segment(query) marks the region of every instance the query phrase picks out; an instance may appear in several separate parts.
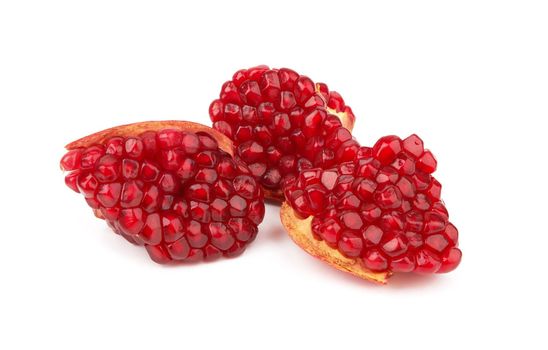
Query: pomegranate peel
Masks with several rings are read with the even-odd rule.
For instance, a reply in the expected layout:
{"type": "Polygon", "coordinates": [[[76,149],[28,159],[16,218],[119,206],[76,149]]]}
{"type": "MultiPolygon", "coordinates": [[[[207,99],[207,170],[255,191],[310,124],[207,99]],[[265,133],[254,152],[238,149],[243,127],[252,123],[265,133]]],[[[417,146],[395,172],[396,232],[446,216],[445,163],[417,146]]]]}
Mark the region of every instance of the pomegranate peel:
{"type": "Polygon", "coordinates": [[[311,255],[325,262],[335,268],[369,281],[381,284],[386,284],[388,278],[392,274],[389,272],[377,272],[371,271],[364,267],[359,259],[353,259],[345,257],[338,251],[330,247],[323,241],[318,240],[314,238],[311,228],[312,216],[305,219],[299,217],[287,202],[284,202],[281,207],[280,214],[281,220],[289,235],[296,244],[311,255]]]}
{"type": "Polygon", "coordinates": [[[112,137],[127,137],[137,135],[149,131],[159,131],[165,129],[179,129],[194,133],[199,132],[205,132],[211,135],[217,142],[221,149],[231,155],[233,155],[233,144],[231,140],[223,134],[214,129],[198,123],[187,121],[167,120],[169,121],[147,121],[128,124],[113,127],[89,135],[68,144],[64,147],[68,150],[88,147],[94,144],[102,144],[112,137]]]}

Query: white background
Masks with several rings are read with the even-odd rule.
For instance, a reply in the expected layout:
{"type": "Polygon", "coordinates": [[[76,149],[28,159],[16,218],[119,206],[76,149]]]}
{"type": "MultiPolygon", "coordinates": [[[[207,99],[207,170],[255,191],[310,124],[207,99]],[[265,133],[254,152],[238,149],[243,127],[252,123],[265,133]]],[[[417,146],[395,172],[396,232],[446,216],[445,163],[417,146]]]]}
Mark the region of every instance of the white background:
{"type": "Polygon", "coordinates": [[[545,120],[548,116],[548,11],[543,1],[353,1],[206,2],[202,1],[17,1],[0,1],[0,80],[1,158],[0,349],[99,349],[103,348],[148,349],[199,348],[280,349],[418,348],[423,349],[517,348],[546,349],[548,231],[546,226],[547,156],[545,120]],[[437,177],[444,185],[443,196],[461,235],[460,241],[464,254],[461,266],[451,274],[435,276],[396,275],[386,287],[377,286],[334,270],[306,255],[289,240],[278,220],[278,207],[269,206],[257,240],[240,258],[187,267],[162,267],[151,262],[143,249],[129,245],[93,216],[81,197],[66,188],[57,164],[68,141],[117,124],[154,119],[185,119],[208,123],[208,105],[235,70],[261,63],[294,69],[339,91],[358,116],[355,132],[358,141],[370,145],[381,135],[418,133],[439,159],[437,177]]]}

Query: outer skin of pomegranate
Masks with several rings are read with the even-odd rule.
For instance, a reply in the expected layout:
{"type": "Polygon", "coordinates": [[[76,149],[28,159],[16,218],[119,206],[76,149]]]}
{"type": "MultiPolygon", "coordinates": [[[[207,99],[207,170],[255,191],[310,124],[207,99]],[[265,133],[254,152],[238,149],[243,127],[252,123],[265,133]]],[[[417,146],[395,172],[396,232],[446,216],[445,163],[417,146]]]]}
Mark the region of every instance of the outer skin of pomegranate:
{"type": "MultiPolygon", "coordinates": [[[[351,130],[354,122],[354,115],[338,93],[329,90],[326,84],[316,84],[309,78],[287,68],[271,69],[265,65],[237,71],[231,80],[223,84],[219,98],[210,104],[209,112],[214,128],[232,139],[235,145],[235,156],[246,163],[257,180],[265,190],[266,197],[283,200],[282,183],[302,170],[316,166],[325,167],[337,162],[337,153],[325,143],[330,134],[337,127],[344,126],[351,130]]],[[[350,146],[355,147],[352,141],[347,140],[350,146]]]]}
{"type": "Polygon", "coordinates": [[[66,185],[83,196],[99,218],[104,218],[113,230],[132,243],[144,246],[152,259],[158,263],[187,262],[216,259],[222,256],[229,257],[239,255],[256,236],[258,224],[263,220],[264,212],[263,193],[245,164],[235,161],[230,154],[219,148],[218,138],[226,150],[226,143],[214,130],[189,122],[149,122],[114,128],[90,136],[69,145],[69,150],[61,160],[61,169],[67,172],[66,185]],[[158,129],[165,124],[170,125],[169,129],[158,129]]]}
{"type": "Polygon", "coordinates": [[[431,174],[436,170],[437,162],[431,152],[424,149],[422,140],[415,134],[403,140],[395,136],[387,136],[380,139],[373,148],[362,147],[352,160],[331,168],[313,168],[302,171],[284,190],[287,202],[299,217],[306,218],[312,215],[311,230],[314,238],[326,243],[326,249],[336,250],[346,258],[358,260],[363,268],[375,272],[388,272],[443,273],[455,269],[460,262],[462,253],[458,247],[458,232],[455,226],[449,222],[449,215],[441,198],[441,185],[431,174]]]}

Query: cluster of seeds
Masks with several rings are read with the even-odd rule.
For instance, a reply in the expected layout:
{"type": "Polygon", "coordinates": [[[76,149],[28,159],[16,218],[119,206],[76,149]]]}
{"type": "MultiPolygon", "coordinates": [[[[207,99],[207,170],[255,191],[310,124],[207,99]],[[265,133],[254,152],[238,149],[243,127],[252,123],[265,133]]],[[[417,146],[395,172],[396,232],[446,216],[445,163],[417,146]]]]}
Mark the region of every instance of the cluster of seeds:
{"type": "Polygon", "coordinates": [[[372,148],[362,147],[351,161],[342,163],[332,168],[314,168],[303,171],[285,187],[284,192],[287,200],[298,215],[304,218],[312,216],[312,233],[316,239],[321,240],[348,258],[359,259],[368,270],[375,271],[441,273],[453,270],[460,262],[461,252],[458,248],[458,230],[449,222],[448,213],[441,198],[441,185],[431,174],[435,171],[437,164],[432,152],[424,150],[422,140],[415,134],[403,140],[395,136],[382,137],[372,148]]]}
{"type": "Polygon", "coordinates": [[[213,260],[222,256],[237,256],[256,237],[258,224],[263,220],[264,212],[263,193],[246,166],[236,161],[227,153],[220,149],[216,140],[208,133],[166,129],[158,131],[150,131],[131,137],[112,137],[103,142],[70,150],[61,160],[61,168],[68,172],[65,178],[68,187],[84,195],[89,206],[94,209],[97,216],[104,218],[112,229],[132,243],[145,246],[152,259],[158,262],[213,260]]]}
{"type": "MultiPolygon", "coordinates": [[[[327,85],[320,83],[316,84],[309,78],[287,68],[277,69],[270,69],[266,66],[260,66],[236,72],[231,81],[226,82],[222,87],[219,99],[212,102],[209,111],[214,128],[233,140],[236,148],[235,156],[245,162],[263,187],[271,192],[272,196],[282,198],[281,187],[287,176],[294,176],[298,172],[315,166],[326,167],[337,161],[337,154],[326,145],[326,138],[333,129],[354,124],[354,116],[339,94],[328,89],[327,85]]],[[[347,147],[356,147],[350,136],[347,147]]]]}

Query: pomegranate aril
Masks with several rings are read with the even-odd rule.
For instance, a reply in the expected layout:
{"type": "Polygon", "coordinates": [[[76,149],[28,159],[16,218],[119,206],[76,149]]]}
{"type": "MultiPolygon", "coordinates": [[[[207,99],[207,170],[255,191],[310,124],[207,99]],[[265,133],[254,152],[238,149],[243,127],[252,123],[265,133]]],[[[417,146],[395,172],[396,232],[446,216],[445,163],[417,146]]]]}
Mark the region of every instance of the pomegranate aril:
{"type": "Polygon", "coordinates": [[[420,249],[417,253],[415,257],[416,267],[414,272],[419,273],[425,274],[432,273],[436,273],[440,269],[441,265],[441,260],[433,253],[425,249],[420,249]]]}
{"type": "Polygon", "coordinates": [[[107,184],[101,184],[98,189],[96,197],[100,205],[106,208],[109,208],[114,206],[117,204],[120,197],[122,187],[120,183],[111,183],[107,184]]]}
{"type": "Polygon", "coordinates": [[[354,258],[360,256],[363,248],[363,241],[356,235],[352,233],[348,232],[343,232],[340,237],[338,241],[338,248],[341,253],[347,257],[354,258]]]}
{"type": "Polygon", "coordinates": [[[183,237],[179,239],[172,243],[167,245],[167,250],[171,258],[175,260],[185,260],[188,256],[190,252],[190,247],[186,239],[186,238],[183,237]]]}
{"type": "Polygon", "coordinates": [[[373,147],[372,152],[375,159],[379,160],[381,164],[385,165],[389,164],[394,161],[394,160],[402,148],[401,141],[397,136],[385,136],[378,141],[373,147]]]}
{"type": "Polygon", "coordinates": [[[66,171],[70,171],[75,170],[80,168],[80,164],[82,156],[82,149],[75,149],[66,153],[62,158],[60,162],[60,164],[61,170],[66,171]]]}
{"type": "Polygon", "coordinates": [[[211,244],[217,248],[224,251],[228,250],[235,242],[234,233],[224,224],[220,222],[209,223],[209,229],[211,236],[211,244]]]}
{"type": "Polygon", "coordinates": [[[438,269],[437,273],[446,273],[451,271],[455,269],[459,264],[461,260],[462,256],[462,252],[457,248],[451,248],[442,258],[442,264],[440,268],[438,269]]]}
{"type": "Polygon", "coordinates": [[[383,271],[387,269],[389,263],[386,257],[385,257],[376,249],[371,249],[366,251],[363,257],[363,261],[365,266],[372,271],[383,271]]]}
{"type": "Polygon", "coordinates": [[[147,244],[152,245],[156,245],[161,243],[162,239],[162,224],[159,213],[154,213],[149,215],[148,215],[144,225],[139,235],[143,241],[147,244]]]}
{"type": "Polygon", "coordinates": [[[93,167],[96,163],[99,158],[105,153],[104,149],[102,146],[94,145],[84,150],[82,154],[80,162],[81,162],[81,168],[83,169],[87,169],[93,167]]]}
{"type": "Polygon", "coordinates": [[[118,221],[119,226],[122,231],[123,232],[128,235],[136,235],[140,232],[144,225],[144,214],[142,209],[138,208],[133,208],[129,209],[122,209],[119,216],[118,221]]]}

